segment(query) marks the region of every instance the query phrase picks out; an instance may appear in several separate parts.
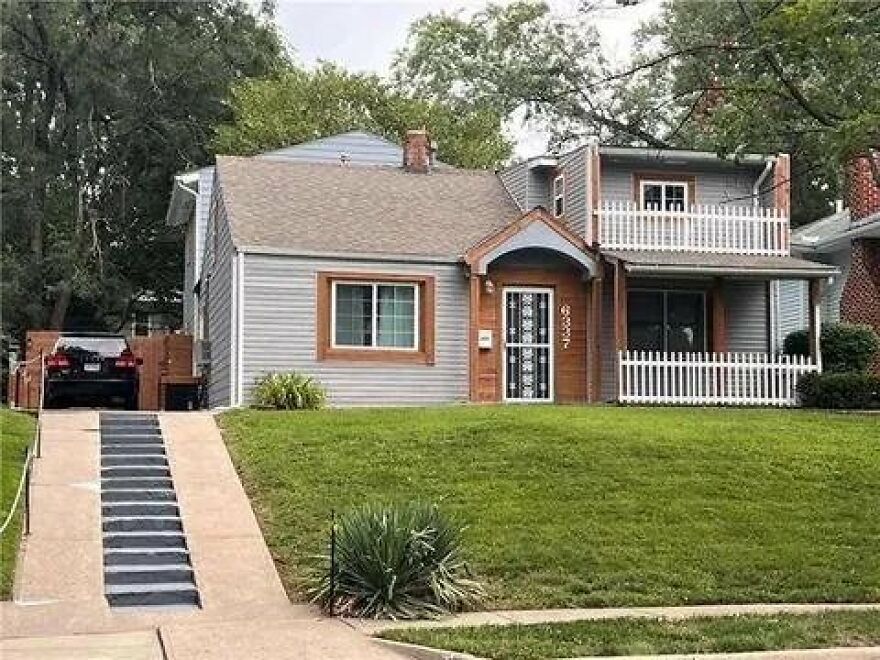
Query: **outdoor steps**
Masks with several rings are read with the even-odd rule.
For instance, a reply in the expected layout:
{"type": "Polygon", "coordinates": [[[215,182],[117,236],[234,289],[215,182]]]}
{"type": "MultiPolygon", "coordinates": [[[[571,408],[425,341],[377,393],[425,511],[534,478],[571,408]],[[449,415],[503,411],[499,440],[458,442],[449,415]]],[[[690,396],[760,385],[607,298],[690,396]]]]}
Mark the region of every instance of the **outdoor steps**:
{"type": "Polygon", "coordinates": [[[102,413],[100,417],[101,457],[101,522],[104,551],[104,575],[105,595],[110,607],[200,606],[200,600],[191,563],[160,426],[155,414],[118,414],[102,413]]]}

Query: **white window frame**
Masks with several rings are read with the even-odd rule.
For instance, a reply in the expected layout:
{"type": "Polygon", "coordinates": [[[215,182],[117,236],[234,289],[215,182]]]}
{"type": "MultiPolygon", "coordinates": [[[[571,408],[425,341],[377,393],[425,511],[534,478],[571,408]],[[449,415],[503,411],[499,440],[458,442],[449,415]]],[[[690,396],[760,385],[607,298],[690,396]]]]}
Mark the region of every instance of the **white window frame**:
{"type": "Polygon", "coordinates": [[[502,362],[502,402],[506,403],[529,404],[546,404],[555,403],[555,289],[548,287],[520,286],[502,287],[502,335],[503,339],[502,362]],[[549,325],[548,330],[549,340],[546,344],[549,349],[548,381],[549,398],[543,399],[516,398],[507,396],[507,346],[518,347],[535,347],[544,345],[534,341],[528,345],[516,342],[507,342],[508,331],[506,306],[507,302],[507,293],[529,293],[548,294],[548,315],[549,325]]]}
{"type": "Polygon", "coordinates": [[[565,211],[565,177],[563,172],[554,178],[552,184],[552,189],[553,217],[560,217],[564,215],[565,211]],[[562,209],[557,214],[557,208],[562,209]]]}
{"type": "Polygon", "coordinates": [[[419,332],[421,317],[419,284],[415,282],[397,281],[362,280],[344,280],[332,280],[331,305],[331,329],[330,345],[332,349],[378,351],[395,351],[418,352],[420,339],[419,332]],[[413,289],[414,312],[413,347],[390,346],[378,346],[378,286],[385,286],[408,287],[413,289]],[[337,288],[339,284],[357,286],[372,286],[371,333],[372,346],[357,345],[336,344],[336,336],[337,288]]]}
{"type": "MultiPolygon", "coordinates": [[[[659,293],[663,294],[663,316],[662,320],[663,330],[663,347],[661,352],[665,353],[669,353],[666,329],[668,322],[668,294],[675,293],[696,294],[700,296],[702,300],[703,314],[703,347],[701,351],[694,351],[704,353],[708,352],[709,331],[708,322],[707,297],[705,290],[694,289],[657,288],[647,287],[638,287],[629,289],[629,292],[650,293],[659,293]]],[[[627,340],[630,336],[629,329],[627,326],[627,340]]]]}
{"type": "Polygon", "coordinates": [[[661,186],[661,196],[660,211],[665,212],[680,212],[687,211],[690,205],[689,192],[689,181],[669,179],[671,180],[640,180],[640,210],[648,210],[645,205],[645,186],[661,186]],[[678,186],[684,189],[684,206],[682,211],[670,211],[666,210],[666,186],[678,186]]]}

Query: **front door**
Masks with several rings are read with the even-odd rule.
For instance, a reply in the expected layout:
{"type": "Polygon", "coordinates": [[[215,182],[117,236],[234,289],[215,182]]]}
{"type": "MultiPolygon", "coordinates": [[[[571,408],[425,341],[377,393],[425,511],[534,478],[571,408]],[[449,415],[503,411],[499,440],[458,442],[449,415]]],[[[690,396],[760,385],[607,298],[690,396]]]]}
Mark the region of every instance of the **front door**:
{"type": "Polygon", "coordinates": [[[504,289],[504,335],[503,371],[504,401],[553,401],[553,289],[530,287],[510,287],[504,289]]]}

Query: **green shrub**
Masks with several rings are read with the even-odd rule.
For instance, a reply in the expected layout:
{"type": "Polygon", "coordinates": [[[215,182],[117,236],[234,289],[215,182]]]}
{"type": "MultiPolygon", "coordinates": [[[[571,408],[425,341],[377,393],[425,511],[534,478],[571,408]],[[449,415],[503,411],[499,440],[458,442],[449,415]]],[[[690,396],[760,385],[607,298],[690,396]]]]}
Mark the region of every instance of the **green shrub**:
{"type": "Polygon", "coordinates": [[[803,376],[797,385],[802,405],[806,407],[834,409],[871,409],[880,408],[880,377],[862,373],[813,373],[803,376]]]}
{"type": "MultiPolygon", "coordinates": [[[[352,511],[340,519],[337,527],[335,611],[349,616],[403,619],[423,618],[476,607],[485,595],[482,585],[471,578],[461,553],[460,530],[441,514],[435,505],[419,502],[388,505],[366,505],[352,511]]],[[[319,577],[313,594],[315,600],[328,610],[331,596],[329,558],[327,562],[327,571],[319,577]]]]}
{"type": "MultiPolygon", "coordinates": [[[[823,370],[830,372],[865,372],[880,348],[880,339],[872,328],[866,325],[838,323],[823,324],[820,338],[823,370]]],[[[784,340],[784,353],[791,355],[809,355],[809,346],[807,330],[791,332],[784,340]]]]}
{"type": "Polygon", "coordinates": [[[313,379],[293,372],[288,373],[269,373],[256,380],[251,394],[253,405],[257,407],[277,409],[307,409],[312,410],[322,408],[326,399],[326,394],[322,385],[313,379]]]}

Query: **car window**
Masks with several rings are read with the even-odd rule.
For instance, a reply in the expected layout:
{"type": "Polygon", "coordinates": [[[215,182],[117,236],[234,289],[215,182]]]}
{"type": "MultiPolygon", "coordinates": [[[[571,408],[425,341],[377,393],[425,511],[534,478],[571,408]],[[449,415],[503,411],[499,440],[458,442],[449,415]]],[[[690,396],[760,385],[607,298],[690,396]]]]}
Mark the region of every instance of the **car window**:
{"type": "Polygon", "coordinates": [[[59,338],[56,344],[55,351],[62,350],[69,353],[77,353],[75,352],[95,354],[105,357],[116,357],[128,349],[126,340],[122,337],[111,337],[68,336],[59,338]]]}

